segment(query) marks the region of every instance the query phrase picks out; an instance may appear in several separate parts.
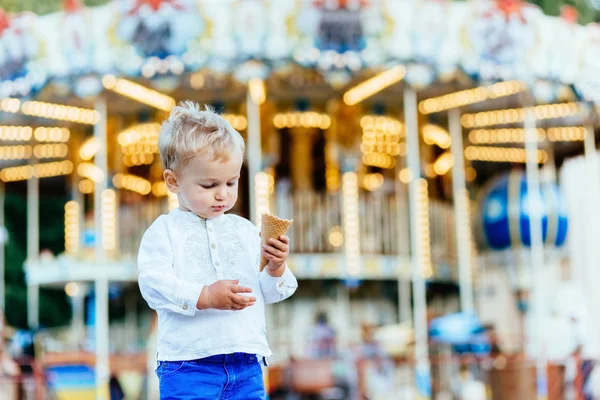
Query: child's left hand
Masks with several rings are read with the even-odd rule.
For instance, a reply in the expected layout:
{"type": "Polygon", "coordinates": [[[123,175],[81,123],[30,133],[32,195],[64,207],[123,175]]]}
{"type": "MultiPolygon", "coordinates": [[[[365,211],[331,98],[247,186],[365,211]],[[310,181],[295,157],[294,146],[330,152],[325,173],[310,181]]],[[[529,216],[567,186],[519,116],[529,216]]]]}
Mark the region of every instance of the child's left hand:
{"type": "Polygon", "coordinates": [[[277,270],[285,263],[287,258],[289,254],[289,244],[290,240],[288,236],[283,235],[279,237],[279,240],[271,238],[268,242],[262,246],[262,254],[268,262],[266,268],[270,270],[277,270]]]}

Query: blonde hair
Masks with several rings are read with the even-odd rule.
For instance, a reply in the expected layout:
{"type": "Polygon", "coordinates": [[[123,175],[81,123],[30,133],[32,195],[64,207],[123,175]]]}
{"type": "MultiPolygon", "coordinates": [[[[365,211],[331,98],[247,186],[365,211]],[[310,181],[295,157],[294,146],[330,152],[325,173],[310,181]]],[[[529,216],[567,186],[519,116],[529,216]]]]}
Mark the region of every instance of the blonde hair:
{"type": "Polygon", "coordinates": [[[198,103],[190,101],[185,101],[172,109],[168,118],[162,123],[159,139],[159,149],[164,168],[175,171],[182,167],[195,156],[201,153],[208,153],[211,160],[228,160],[231,150],[239,149],[244,154],[245,146],[243,138],[221,115],[217,114],[212,107],[205,105],[203,111],[198,103]]]}

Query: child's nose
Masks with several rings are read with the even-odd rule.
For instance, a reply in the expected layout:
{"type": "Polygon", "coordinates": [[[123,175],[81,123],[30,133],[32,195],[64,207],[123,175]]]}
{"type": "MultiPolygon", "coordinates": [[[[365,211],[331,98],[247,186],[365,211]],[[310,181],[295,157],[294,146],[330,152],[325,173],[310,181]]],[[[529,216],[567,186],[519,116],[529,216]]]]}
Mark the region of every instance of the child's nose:
{"type": "Polygon", "coordinates": [[[215,195],[216,199],[221,200],[225,199],[226,197],[227,190],[223,187],[220,187],[216,190],[215,195]]]}

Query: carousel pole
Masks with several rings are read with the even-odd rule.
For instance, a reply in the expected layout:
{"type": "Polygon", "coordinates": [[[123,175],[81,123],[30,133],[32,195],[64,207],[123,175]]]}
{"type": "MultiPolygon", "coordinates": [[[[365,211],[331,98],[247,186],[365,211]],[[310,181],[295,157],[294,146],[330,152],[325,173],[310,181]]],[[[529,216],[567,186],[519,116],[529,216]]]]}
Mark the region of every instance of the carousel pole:
{"type": "Polygon", "coordinates": [[[99,121],[94,127],[94,136],[98,143],[99,147],[95,157],[95,164],[104,174],[104,178],[95,182],[94,201],[95,243],[95,249],[97,268],[95,283],[95,335],[96,357],[96,400],[106,400],[110,399],[109,390],[110,369],[109,364],[109,335],[108,292],[109,288],[108,279],[102,274],[103,268],[102,264],[106,261],[106,253],[102,241],[102,194],[108,185],[107,162],[107,110],[106,99],[104,95],[100,95],[96,101],[95,108],[100,115],[99,121]]]}
{"type": "MultiPolygon", "coordinates": [[[[587,208],[591,210],[599,205],[600,199],[600,174],[598,160],[598,153],[596,148],[594,124],[596,117],[591,103],[586,105],[585,125],[584,148],[584,154],[587,170],[588,194],[585,196],[588,203],[587,208]]],[[[599,231],[597,214],[593,213],[590,217],[586,224],[585,241],[587,242],[584,247],[586,250],[585,261],[581,267],[586,271],[584,276],[588,277],[590,281],[596,282],[598,277],[597,267],[598,257],[598,253],[595,243],[598,237],[599,231]]],[[[594,318],[589,318],[589,331],[594,333],[590,335],[589,346],[586,346],[584,357],[589,358],[589,354],[597,354],[600,349],[600,323],[594,318]]],[[[600,304],[600,294],[597,290],[593,290],[588,293],[590,299],[591,309],[600,304]]],[[[578,389],[580,391],[584,388],[582,383],[578,389]]]]}
{"type": "MultiPolygon", "coordinates": [[[[7,238],[5,235],[4,237],[0,237],[0,311],[5,312],[5,296],[6,292],[5,277],[5,246],[7,238]]],[[[8,234],[5,228],[5,186],[4,182],[0,182],[0,228],[2,231],[0,235],[8,234]]]]}
{"type": "Polygon", "coordinates": [[[469,194],[466,188],[466,184],[464,168],[464,156],[462,130],[460,119],[460,112],[458,108],[453,108],[448,112],[451,141],[451,150],[454,161],[454,165],[452,169],[453,202],[454,206],[456,238],[458,265],[461,310],[464,312],[474,312],[474,301],[472,275],[471,238],[469,218],[469,194]]]}
{"type": "Polygon", "coordinates": [[[533,297],[534,305],[533,309],[535,313],[534,330],[531,340],[530,345],[535,342],[537,394],[537,400],[546,400],[548,396],[546,345],[543,335],[544,327],[544,310],[545,306],[543,286],[544,250],[541,215],[540,182],[540,175],[538,165],[538,143],[534,110],[530,109],[526,110],[525,123],[525,133],[527,195],[527,204],[531,242],[530,250],[533,274],[533,297]]]}
{"type": "MultiPolygon", "coordinates": [[[[40,250],[39,247],[39,178],[34,174],[27,180],[27,256],[28,270],[34,264],[38,262],[40,250]]],[[[28,284],[27,288],[28,310],[28,324],[30,329],[34,330],[38,328],[39,324],[39,284],[28,284]]],[[[33,161],[30,161],[30,165],[33,169],[33,161]]]]}
{"type": "Polygon", "coordinates": [[[256,192],[255,177],[262,169],[261,137],[260,105],[264,100],[264,88],[262,80],[254,78],[249,81],[246,103],[247,105],[247,115],[248,125],[247,129],[248,137],[247,142],[248,144],[247,159],[249,182],[249,192],[250,218],[253,223],[258,226],[260,225],[260,215],[258,215],[256,207],[256,192]]]}
{"type": "MultiPolygon", "coordinates": [[[[406,189],[405,185],[399,178],[401,169],[403,168],[402,159],[399,155],[396,160],[395,179],[395,203],[397,216],[396,221],[397,226],[398,258],[398,265],[402,265],[403,256],[402,252],[403,242],[406,238],[406,225],[400,217],[400,213],[404,206],[401,199],[406,198],[406,189]]],[[[401,269],[398,280],[399,322],[402,323],[412,320],[411,299],[411,287],[410,274],[401,269]]]]}
{"type": "Polygon", "coordinates": [[[406,130],[407,156],[407,163],[411,176],[408,189],[409,193],[410,225],[412,278],[414,309],[413,315],[415,343],[416,381],[418,399],[431,399],[430,367],[428,349],[428,335],[426,291],[423,262],[428,255],[424,254],[422,240],[429,240],[429,238],[423,238],[421,234],[423,213],[429,210],[421,210],[422,206],[419,201],[419,193],[420,187],[427,182],[420,178],[420,165],[417,96],[414,90],[407,86],[404,90],[404,111],[406,130]]]}

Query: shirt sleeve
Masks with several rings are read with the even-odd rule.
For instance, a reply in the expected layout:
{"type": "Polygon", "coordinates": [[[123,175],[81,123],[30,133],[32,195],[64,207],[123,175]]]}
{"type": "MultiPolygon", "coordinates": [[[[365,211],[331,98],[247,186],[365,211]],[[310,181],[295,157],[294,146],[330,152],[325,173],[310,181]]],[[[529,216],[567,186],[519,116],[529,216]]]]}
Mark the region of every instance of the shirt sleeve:
{"type": "Polygon", "coordinates": [[[292,296],[298,287],[298,283],[296,278],[286,264],[284,274],[280,277],[273,277],[268,274],[266,269],[260,273],[260,286],[266,304],[270,304],[282,301],[292,296]]]}
{"type": "Polygon", "coordinates": [[[141,242],[138,257],[138,281],[141,293],[150,307],[155,310],[163,309],[184,315],[193,316],[196,311],[196,305],[204,285],[178,279],[174,272],[171,240],[167,225],[166,216],[160,216],[145,233],[141,242]]]}

